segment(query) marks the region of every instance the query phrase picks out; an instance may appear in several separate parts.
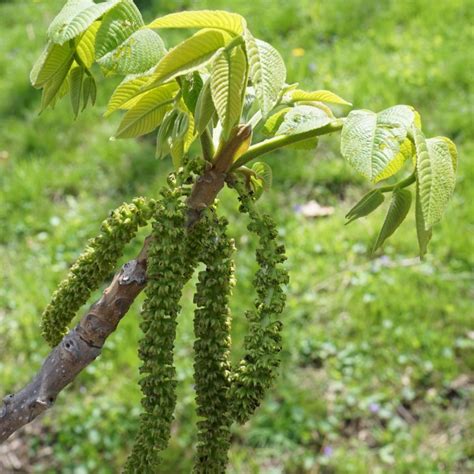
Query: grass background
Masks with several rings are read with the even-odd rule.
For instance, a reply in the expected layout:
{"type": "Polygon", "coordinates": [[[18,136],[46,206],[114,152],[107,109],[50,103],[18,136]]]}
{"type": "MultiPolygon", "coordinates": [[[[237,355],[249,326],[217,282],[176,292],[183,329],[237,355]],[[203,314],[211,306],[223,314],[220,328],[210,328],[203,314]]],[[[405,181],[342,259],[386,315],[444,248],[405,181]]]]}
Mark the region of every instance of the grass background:
{"type": "MultiPolygon", "coordinates": [[[[245,15],[254,34],[275,44],[287,62],[289,79],[309,89],[330,89],[353,102],[355,108],[378,110],[403,102],[419,109],[427,136],[442,134],[454,138],[460,153],[457,191],[443,222],[436,227],[429,255],[423,263],[418,262],[414,221],[412,214],[374,259],[366,255],[384,216],[382,211],[344,228],[344,214],[369,187],[338,155],[338,137],[325,137],[316,152],[288,150],[267,157],[275,176],[274,190],[262,198],[261,206],[274,213],[288,250],[291,281],[285,315],[285,348],[280,378],[250,423],[234,429],[230,473],[444,473],[473,471],[471,394],[474,359],[474,338],[472,297],[474,177],[473,96],[473,9],[470,0],[336,0],[330,1],[236,0],[138,1],[146,19],[183,8],[228,8],[245,15]],[[332,217],[309,220],[296,211],[297,207],[313,199],[336,208],[332,217]]],[[[38,117],[40,94],[29,86],[28,73],[45,40],[45,29],[63,2],[53,1],[8,1],[0,3],[0,238],[3,283],[0,287],[0,390],[3,395],[19,388],[34,374],[48,350],[38,334],[39,317],[53,290],[110,209],[136,195],[155,194],[171,165],[154,160],[152,140],[109,142],[120,117],[105,120],[101,115],[114,83],[100,82],[99,105],[73,121],[67,101],[38,117]]],[[[140,299],[108,342],[102,356],[60,397],[54,410],[0,451],[0,471],[9,472],[16,456],[18,472],[65,473],[117,473],[124,461],[137,428],[139,400],[136,349],[140,299]]],[[[161,473],[190,472],[195,417],[192,384],[192,288],[186,288],[176,351],[180,393],[172,439],[161,473]]],[[[242,315],[252,300],[253,244],[247,237],[232,196],[225,192],[222,199],[238,249],[237,266],[238,285],[233,299],[234,339],[237,347],[245,331],[242,315]]],[[[141,244],[131,244],[123,260],[133,257],[141,244]]],[[[170,46],[177,35],[163,35],[170,46]]]]}

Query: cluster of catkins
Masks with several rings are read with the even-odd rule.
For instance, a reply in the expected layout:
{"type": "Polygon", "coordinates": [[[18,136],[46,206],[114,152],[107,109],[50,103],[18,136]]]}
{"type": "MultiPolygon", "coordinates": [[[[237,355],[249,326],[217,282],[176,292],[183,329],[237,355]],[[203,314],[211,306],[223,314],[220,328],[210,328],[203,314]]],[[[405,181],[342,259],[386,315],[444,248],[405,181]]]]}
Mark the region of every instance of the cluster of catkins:
{"type": "Polygon", "coordinates": [[[117,209],[103,225],[99,236],[92,240],[54,296],[44,315],[43,331],[49,342],[56,344],[78,309],[111,270],[126,243],[134,236],[138,227],[152,219],[152,233],[148,253],[146,298],[143,305],[141,327],[143,335],[139,345],[139,355],[142,362],[140,384],[143,393],[141,422],[134,446],[125,466],[125,472],[145,474],[157,472],[161,451],[168,445],[175,408],[177,383],[173,351],[182,290],[199,263],[204,268],[199,272],[194,301],[196,307],[194,318],[194,373],[198,420],[198,435],[194,471],[198,473],[224,473],[227,465],[231,423],[244,423],[259,405],[276,375],[281,347],[281,322],[277,319],[284,307],[285,297],[283,287],[288,281],[288,276],[282,264],[285,260],[284,247],[277,243],[277,231],[270,216],[259,214],[253,198],[242,183],[234,183],[240,202],[240,211],[249,216],[248,230],[258,236],[259,244],[256,253],[258,268],[254,280],[256,295],[254,307],[246,312],[249,328],[244,344],[245,353],[240,363],[232,367],[230,359],[230,320],[229,299],[234,282],[234,243],[227,235],[227,220],[217,216],[215,207],[207,209],[199,221],[191,227],[186,226],[187,211],[186,204],[192,184],[188,171],[169,176],[168,183],[157,201],[139,199],[117,209]]]}

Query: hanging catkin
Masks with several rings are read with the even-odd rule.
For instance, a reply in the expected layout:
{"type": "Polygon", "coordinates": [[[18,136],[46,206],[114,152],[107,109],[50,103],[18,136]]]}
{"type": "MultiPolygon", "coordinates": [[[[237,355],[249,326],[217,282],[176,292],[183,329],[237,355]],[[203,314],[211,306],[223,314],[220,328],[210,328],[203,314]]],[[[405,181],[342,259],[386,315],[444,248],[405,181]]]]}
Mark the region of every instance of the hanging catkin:
{"type": "Polygon", "coordinates": [[[62,281],[52,297],[51,301],[45,309],[42,316],[42,335],[51,346],[58,345],[67,330],[68,326],[82,305],[86,303],[92,291],[96,290],[114,268],[123,251],[126,244],[133,239],[139,227],[146,225],[152,214],[156,203],[153,199],[137,198],[130,204],[125,203],[113,211],[110,215],[101,225],[100,234],[89,241],[86,248],[71,268],[67,277],[62,281]]]}

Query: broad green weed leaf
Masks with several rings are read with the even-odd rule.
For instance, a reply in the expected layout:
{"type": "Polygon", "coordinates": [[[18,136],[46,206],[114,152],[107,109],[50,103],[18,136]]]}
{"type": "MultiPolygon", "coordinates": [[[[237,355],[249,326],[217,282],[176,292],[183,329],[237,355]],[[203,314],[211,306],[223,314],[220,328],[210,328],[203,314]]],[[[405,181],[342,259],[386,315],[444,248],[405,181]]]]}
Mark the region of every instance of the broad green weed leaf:
{"type": "Polygon", "coordinates": [[[213,62],[211,77],[211,91],[214,104],[222,126],[224,139],[228,138],[230,132],[234,126],[238,124],[241,115],[243,103],[243,92],[245,85],[247,63],[245,54],[240,46],[229,50],[222,50],[213,62]]]}
{"type": "Polygon", "coordinates": [[[286,68],[283,59],[275,48],[269,44],[263,41],[254,38],[247,29],[244,35],[249,66],[249,75],[252,81],[255,91],[263,116],[266,117],[275,105],[286,80],[286,68]]]}
{"type": "Polygon", "coordinates": [[[98,60],[115,49],[124,42],[136,31],[144,25],[144,23],[140,12],[134,4],[132,0],[121,0],[123,1],[105,15],[102,20],[101,25],[97,33],[96,42],[96,54],[98,60]]]}
{"type": "Polygon", "coordinates": [[[383,193],[379,190],[375,189],[364,195],[361,199],[345,216],[347,220],[346,225],[354,221],[355,220],[368,215],[378,208],[384,201],[383,193]]]}
{"type": "Polygon", "coordinates": [[[419,255],[422,260],[427,251],[427,248],[432,236],[432,228],[430,227],[427,228],[423,214],[421,202],[420,195],[419,183],[417,181],[416,192],[416,204],[415,211],[416,223],[417,237],[419,248],[419,255]]]}
{"type": "Polygon", "coordinates": [[[122,1],[123,0],[111,0],[97,4],[90,0],[69,0],[57,16],[52,21],[48,29],[48,36],[54,43],[63,44],[67,41],[76,37],[85,31],[94,21],[98,19],[122,1]]]}
{"type": "Polygon", "coordinates": [[[377,182],[392,175],[399,170],[406,158],[406,142],[408,131],[416,118],[413,108],[402,105],[398,105],[385,110],[377,114],[367,110],[357,110],[350,113],[345,121],[341,135],[341,152],[345,159],[359,172],[373,182],[377,182]]]}
{"type": "Polygon", "coordinates": [[[145,94],[140,92],[144,85],[148,83],[154,70],[150,70],[143,74],[128,75],[117,87],[114,91],[108,103],[106,111],[104,115],[107,116],[118,109],[123,108],[128,108],[127,104],[131,100],[145,94]]]}
{"type": "Polygon", "coordinates": [[[161,60],[157,66],[150,82],[151,87],[168,81],[180,75],[186,74],[201,68],[209,62],[220,48],[224,47],[231,38],[227,33],[217,30],[204,30],[197,33],[188,39],[179,44],[168,52],[161,60]]]}
{"type": "Polygon", "coordinates": [[[407,189],[398,189],[393,192],[392,198],[388,212],[381,230],[371,253],[373,253],[382,246],[385,241],[393,234],[405,219],[410,209],[412,198],[411,192],[407,189]]]}
{"type": "Polygon", "coordinates": [[[296,89],[291,91],[287,94],[291,101],[295,102],[304,101],[304,102],[311,101],[321,102],[326,103],[338,105],[344,105],[351,106],[352,104],[330,91],[326,90],[320,90],[309,92],[300,89],[296,89]]]}
{"type": "Polygon", "coordinates": [[[457,153],[454,144],[449,140],[444,137],[437,137],[426,140],[421,130],[414,127],[413,132],[415,142],[417,158],[417,177],[419,185],[419,190],[421,206],[425,222],[425,229],[427,230],[440,220],[451,197],[455,187],[455,172],[457,160],[457,153]]]}
{"type": "Polygon", "coordinates": [[[150,132],[159,126],[170,107],[178,90],[178,86],[174,83],[163,86],[147,92],[124,116],[115,136],[117,138],[128,138],[141,136],[150,132]]]}
{"type": "Polygon", "coordinates": [[[282,122],[277,131],[276,135],[291,135],[305,132],[322,127],[330,123],[332,120],[323,110],[311,106],[303,105],[298,105],[287,112],[282,122]]]}
{"type": "Polygon", "coordinates": [[[115,49],[105,55],[97,61],[106,73],[123,74],[135,74],[142,73],[148,70],[159,62],[162,57],[167,53],[163,42],[160,36],[150,29],[140,29],[134,33],[115,49]]]}
{"type": "Polygon", "coordinates": [[[76,66],[71,69],[69,76],[69,86],[71,103],[73,111],[74,116],[76,119],[79,113],[82,96],[82,89],[84,74],[84,68],[81,66],[76,66]]]}
{"type": "Polygon", "coordinates": [[[246,23],[244,18],[237,14],[225,11],[213,10],[202,10],[200,11],[186,11],[170,14],[156,19],[147,26],[150,28],[156,29],[161,28],[206,28],[221,29],[226,31],[235,35],[242,35],[246,23]]]}

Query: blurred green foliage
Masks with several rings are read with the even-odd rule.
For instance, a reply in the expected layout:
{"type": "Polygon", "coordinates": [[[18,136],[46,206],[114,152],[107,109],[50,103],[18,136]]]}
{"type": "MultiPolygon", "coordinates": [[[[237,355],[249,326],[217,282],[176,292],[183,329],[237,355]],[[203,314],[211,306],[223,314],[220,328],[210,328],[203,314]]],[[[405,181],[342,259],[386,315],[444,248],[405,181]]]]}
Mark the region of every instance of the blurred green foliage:
{"type": "MultiPolygon", "coordinates": [[[[474,367],[474,347],[472,297],[474,180],[473,73],[473,9],[470,0],[381,0],[286,1],[280,0],[139,0],[147,19],[183,8],[229,8],[246,16],[253,33],[277,46],[288,64],[289,78],[307,88],[327,88],[354,102],[355,107],[376,110],[404,102],[420,110],[428,136],[439,133],[455,139],[460,153],[458,187],[445,219],[437,227],[428,257],[423,263],[418,262],[413,216],[385,246],[384,253],[371,260],[367,254],[384,214],[382,210],[345,228],[343,215],[369,187],[339,158],[337,137],[324,138],[316,152],[290,150],[267,156],[274,170],[274,191],[264,196],[260,205],[275,213],[288,249],[291,280],[285,320],[285,348],[281,376],[252,421],[234,430],[230,472],[240,473],[403,473],[472,472],[473,462],[469,375],[474,367]],[[311,199],[336,208],[332,217],[308,220],[297,209],[311,199]]],[[[29,86],[28,73],[45,40],[45,30],[62,1],[9,1],[0,4],[0,239],[4,282],[0,289],[0,386],[2,394],[20,388],[36,371],[48,349],[40,337],[39,317],[53,290],[110,209],[137,195],[155,195],[171,164],[154,160],[153,144],[148,139],[108,142],[120,118],[102,119],[106,98],[114,83],[99,83],[99,105],[73,121],[68,102],[38,116],[40,94],[29,86]]],[[[139,396],[136,353],[140,299],[109,341],[100,359],[87,369],[58,401],[56,406],[41,422],[42,432],[24,438],[29,451],[24,466],[41,473],[116,473],[124,461],[138,426],[139,396]],[[41,457],[45,445],[53,450],[41,457]]],[[[173,439],[162,472],[189,473],[195,421],[192,379],[192,284],[185,293],[176,350],[179,381],[179,401],[173,439]]],[[[237,217],[235,198],[227,191],[222,198],[238,248],[237,273],[239,280],[233,300],[235,356],[245,328],[243,313],[254,297],[251,285],[254,243],[248,240],[243,223],[237,217]]],[[[124,261],[136,253],[141,244],[131,244],[124,261]]],[[[181,33],[164,34],[169,46],[181,33]]]]}

